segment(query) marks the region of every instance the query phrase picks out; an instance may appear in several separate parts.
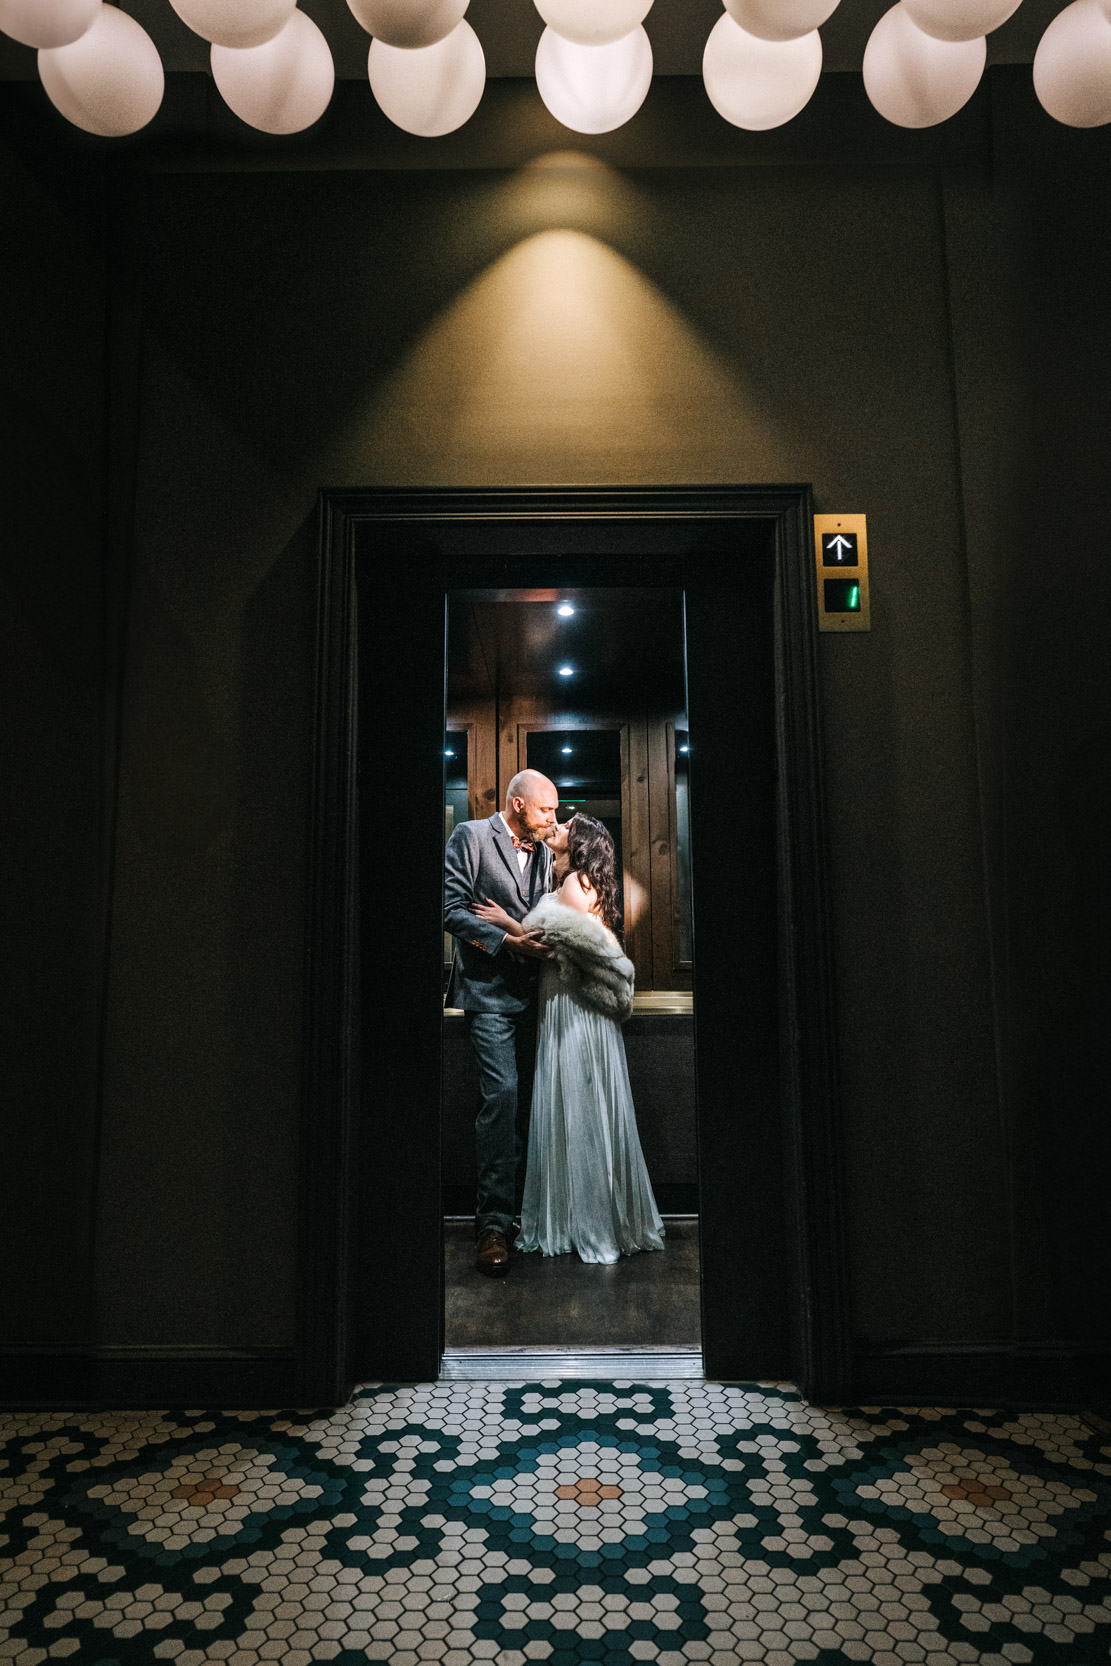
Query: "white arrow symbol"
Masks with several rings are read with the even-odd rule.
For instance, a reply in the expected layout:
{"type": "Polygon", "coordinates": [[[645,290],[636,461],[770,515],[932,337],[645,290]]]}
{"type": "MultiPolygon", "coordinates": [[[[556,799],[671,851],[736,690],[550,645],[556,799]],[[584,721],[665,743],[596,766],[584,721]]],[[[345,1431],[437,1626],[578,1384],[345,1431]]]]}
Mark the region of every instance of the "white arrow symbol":
{"type": "Polygon", "coordinates": [[[852,547],[850,541],[838,533],[830,542],[829,547],[831,551],[835,553],[838,559],[846,559],[840,554],[840,550],[851,551],[852,547]]]}

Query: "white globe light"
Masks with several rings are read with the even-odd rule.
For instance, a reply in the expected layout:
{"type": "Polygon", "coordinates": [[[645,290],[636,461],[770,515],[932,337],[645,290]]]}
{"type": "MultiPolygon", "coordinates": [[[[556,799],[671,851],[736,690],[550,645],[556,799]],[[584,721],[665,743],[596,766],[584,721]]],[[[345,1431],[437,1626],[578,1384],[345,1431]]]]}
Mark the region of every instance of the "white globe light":
{"type": "Polygon", "coordinates": [[[1111,21],[1096,0],[1074,0],[1047,26],[1034,57],[1033,77],[1036,96],[1048,114],[1063,124],[1083,129],[1111,122],[1111,21]]]}
{"type": "Polygon", "coordinates": [[[749,34],[768,41],[783,41],[801,38],[826,22],[836,8],[840,0],[725,0],[725,7],[736,23],[749,34]]]}
{"type": "Polygon", "coordinates": [[[284,135],[302,131],[321,118],[330,101],[334,86],[334,65],[327,41],[315,23],[305,13],[295,9],[286,26],[272,40],[254,48],[236,49],[213,44],[210,55],[213,77],[226,104],[244,123],[263,132],[284,135]]]}
{"type": "Polygon", "coordinates": [[[640,26],[651,8],[652,0],[535,0],[536,8],[546,25],[567,40],[583,45],[605,45],[621,39],[640,26]]]}
{"type": "Polygon", "coordinates": [[[912,20],[922,31],[938,39],[950,42],[969,42],[994,31],[1017,10],[1021,0],[903,0],[905,9],[912,20]]]}
{"type": "Polygon", "coordinates": [[[820,37],[816,29],[797,40],[770,42],[747,33],[727,12],[717,21],[708,38],[703,57],[703,77],[708,97],[720,116],[735,126],[756,132],[781,126],[799,113],[811,98],[820,77],[823,53],[820,37]]]}
{"type": "Polygon", "coordinates": [[[50,49],[70,44],[80,38],[92,24],[100,7],[101,0],[0,0],[0,31],[22,44],[35,48],[50,49]]]}
{"type": "Polygon", "coordinates": [[[274,38],[288,24],[297,0],[170,0],[172,7],[191,30],[210,43],[228,48],[245,49],[263,45],[274,38]]]}
{"type": "Polygon", "coordinates": [[[980,82],[986,61],[986,42],[984,38],[958,43],[938,40],[919,29],[901,4],[896,4],[879,20],[868,41],[863,60],[863,77],[867,95],[878,112],[893,124],[912,129],[933,126],[951,117],[969,100],[980,82]]]}
{"type": "Polygon", "coordinates": [[[118,137],[138,131],[150,122],[161,105],[164,89],[164,71],[156,46],[141,25],[115,6],[101,5],[92,24],[76,42],[56,48],[40,49],[37,60],[40,79],[52,103],[67,120],[84,131],[104,137],[118,137]]]}
{"type": "Polygon", "coordinates": [[[485,90],[485,58],[477,35],[464,19],[442,41],[428,47],[407,50],[396,48],[376,38],[370,45],[368,71],[372,93],[387,117],[403,130],[422,137],[438,137],[458,129],[474,114],[485,90]]]}
{"type": "Polygon", "coordinates": [[[643,103],[651,84],[653,65],[652,51],[646,32],[640,26],[618,40],[602,45],[588,46],[569,41],[549,26],[541,36],[535,59],[535,74],[539,94],[551,114],[564,126],[578,133],[602,133],[612,131],[632,118],[643,103]]]}
{"type": "Polygon", "coordinates": [[[362,27],[376,39],[396,48],[417,49],[436,44],[453,31],[465,14],[469,0],[348,0],[349,8],[362,27]]]}

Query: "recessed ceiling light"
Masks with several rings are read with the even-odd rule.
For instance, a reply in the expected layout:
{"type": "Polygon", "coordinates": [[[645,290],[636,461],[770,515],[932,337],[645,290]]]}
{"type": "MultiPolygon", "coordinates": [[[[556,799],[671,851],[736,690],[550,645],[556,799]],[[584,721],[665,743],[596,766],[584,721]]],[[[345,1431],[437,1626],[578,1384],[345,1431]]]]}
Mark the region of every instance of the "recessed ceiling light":
{"type": "Polygon", "coordinates": [[[565,746],[561,748],[561,752],[565,755],[571,755],[574,749],[570,746],[565,746]]]}
{"type": "Polygon", "coordinates": [[[450,758],[455,756],[454,751],[450,749],[445,749],[444,756],[450,758]]]}
{"type": "Polygon", "coordinates": [[[689,745],[681,745],[679,749],[680,753],[689,753],[689,745]]]}
{"type": "Polygon", "coordinates": [[[576,610],[573,605],[565,602],[557,608],[557,612],[560,617],[567,618],[573,616],[576,610]]]}
{"type": "Polygon", "coordinates": [[[570,677],[574,675],[574,668],[569,665],[565,665],[558,668],[558,674],[562,677],[570,677]]]}

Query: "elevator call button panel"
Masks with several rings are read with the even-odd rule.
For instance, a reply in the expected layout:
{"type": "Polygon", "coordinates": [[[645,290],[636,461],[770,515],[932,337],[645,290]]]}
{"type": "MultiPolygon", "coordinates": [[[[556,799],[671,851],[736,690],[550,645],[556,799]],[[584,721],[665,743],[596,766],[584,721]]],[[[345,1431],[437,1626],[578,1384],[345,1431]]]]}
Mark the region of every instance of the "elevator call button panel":
{"type": "Polygon", "coordinates": [[[818,618],[821,632],[866,631],[870,629],[870,607],[866,516],[853,514],[821,514],[814,517],[818,618]]]}

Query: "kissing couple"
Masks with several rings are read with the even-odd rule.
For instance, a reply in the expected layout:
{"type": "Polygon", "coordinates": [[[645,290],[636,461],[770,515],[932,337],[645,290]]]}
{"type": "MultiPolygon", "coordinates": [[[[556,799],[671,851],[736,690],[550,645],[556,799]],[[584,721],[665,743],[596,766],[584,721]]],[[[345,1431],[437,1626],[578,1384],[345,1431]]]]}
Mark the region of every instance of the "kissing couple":
{"type": "Polygon", "coordinates": [[[462,1009],[479,1070],[481,1098],[476,1120],[477,1190],[475,1221],[477,1270],[494,1278],[508,1273],[511,1248],[554,1256],[576,1250],[583,1261],[610,1263],[642,1249],[662,1250],[664,1234],[638,1137],[620,1023],[631,1013],[635,973],[619,942],[618,891],[613,838],[601,822],[583,813],[558,823],[558,789],[540,772],[526,768],[509,782],[503,811],[454,827],[445,851],[445,928],[456,941],[447,1004],[462,1009]]]}

